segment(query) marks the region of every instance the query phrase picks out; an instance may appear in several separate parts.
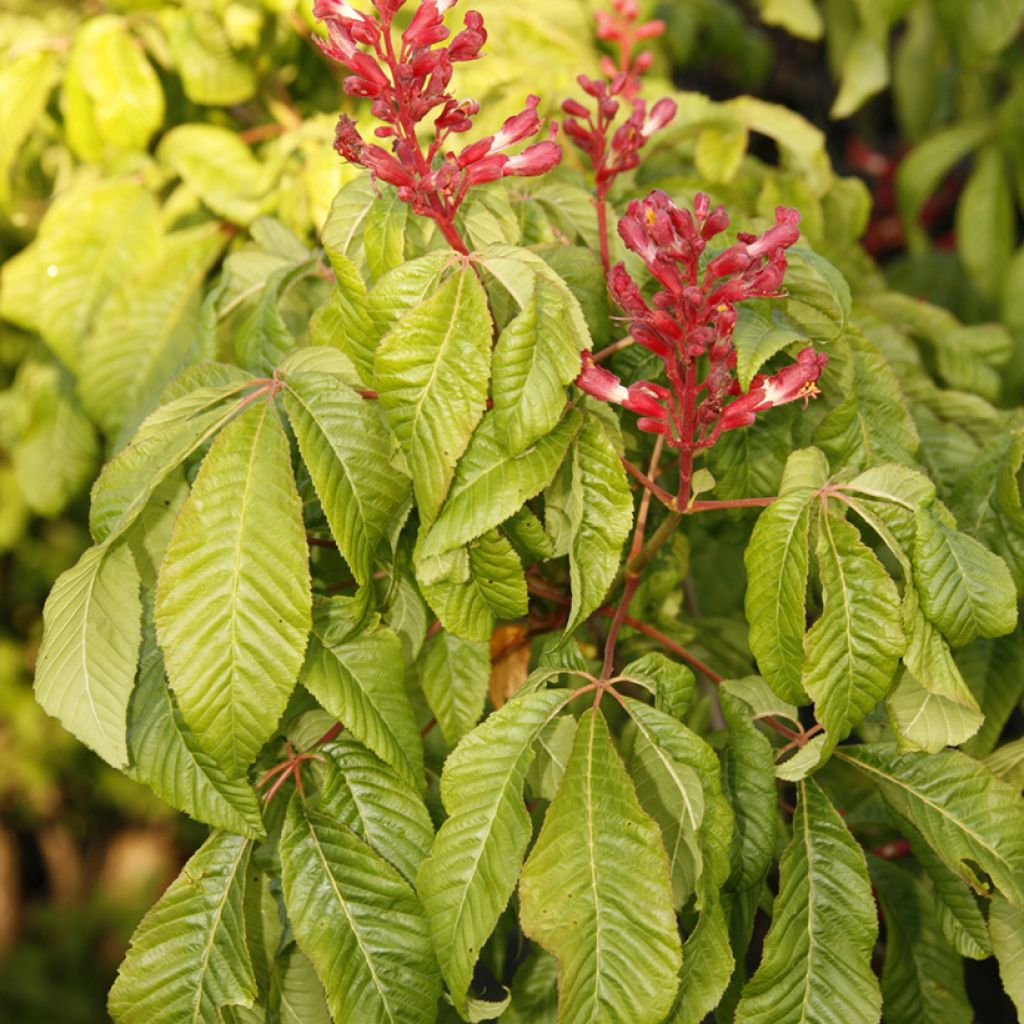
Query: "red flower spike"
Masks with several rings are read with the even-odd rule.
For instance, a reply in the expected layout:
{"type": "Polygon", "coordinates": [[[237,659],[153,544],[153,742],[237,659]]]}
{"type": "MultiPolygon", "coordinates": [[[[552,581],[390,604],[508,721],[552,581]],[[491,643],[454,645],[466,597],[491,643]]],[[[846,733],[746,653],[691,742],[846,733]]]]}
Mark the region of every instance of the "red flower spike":
{"type": "Polygon", "coordinates": [[[632,339],[662,359],[671,390],[644,380],[626,388],[614,374],[595,366],[587,354],[578,383],[582,389],[602,400],[614,402],[640,414],[639,429],[661,434],[680,454],[680,504],[688,499],[694,452],[711,446],[722,432],[751,424],[758,413],[787,402],[818,396],[817,381],[828,358],[807,347],[793,363],[771,376],[756,376],[747,394],[741,396],[735,376],[736,355],[731,338],[737,322],[736,303],[752,298],[777,296],[786,270],[785,250],[799,239],[799,213],[779,207],[774,226],[759,236],[740,232],[738,240],[708,262],[702,275],[700,266],[709,240],[728,226],[727,212],[702,193],[695,197],[692,212],[678,208],[665,192],[654,190],[644,199],[633,199],[618,226],[625,245],[643,260],[650,274],[662,285],[649,302],[621,262],[608,270],[609,293],[627,315],[632,339]]]}
{"type": "Polygon", "coordinates": [[[443,17],[458,0],[421,0],[397,45],[393,37],[393,17],[405,0],[373,0],[374,14],[361,14],[346,0],[315,0],[314,14],[327,25],[327,39],[317,39],[324,52],[347,67],[351,74],[343,83],[347,94],[373,97],[372,112],[385,125],[374,130],[378,138],[391,140],[391,151],[364,142],[351,119],[343,116],[338,125],[335,148],[346,160],[367,167],[376,177],[397,187],[400,196],[415,212],[433,218],[450,244],[460,252],[467,252],[453,221],[470,188],[509,175],[530,176],[545,173],[560,161],[562,153],[553,133],[513,157],[502,151],[537,134],[542,129],[538,97],[530,96],[523,111],[508,119],[496,135],[463,150],[459,155],[444,149],[448,137],[468,131],[480,106],[474,101],[459,101],[448,92],[455,63],[477,59],[488,37],[480,14],[472,10],[465,15],[464,26],[447,47],[438,47],[450,34],[443,17]],[[434,112],[433,141],[422,145],[416,126],[434,112]]]}

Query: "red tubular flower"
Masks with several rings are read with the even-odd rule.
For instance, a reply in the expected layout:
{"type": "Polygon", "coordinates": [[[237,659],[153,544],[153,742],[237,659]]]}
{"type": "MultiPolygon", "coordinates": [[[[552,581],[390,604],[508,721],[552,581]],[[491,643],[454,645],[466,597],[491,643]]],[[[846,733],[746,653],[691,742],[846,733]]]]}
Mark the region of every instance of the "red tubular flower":
{"type": "Polygon", "coordinates": [[[622,405],[640,414],[639,428],[662,434],[681,455],[681,493],[688,491],[694,451],[711,446],[722,432],[751,424],[758,413],[790,401],[818,396],[817,382],[828,358],[808,347],[798,354],[797,361],[771,376],[756,376],[747,394],[741,395],[735,377],[736,354],[731,339],[737,322],[736,303],[752,298],[778,295],[786,268],[785,250],[799,239],[799,213],[778,207],[775,225],[759,236],[744,233],[700,269],[709,241],[727,227],[728,217],[721,205],[712,210],[709,197],[699,193],[691,211],[679,209],[666,193],[656,190],[643,199],[632,200],[618,228],[627,249],[638,255],[661,286],[648,300],[621,262],[609,269],[609,293],[627,315],[632,338],[661,359],[672,390],[644,381],[627,388],[614,375],[586,360],[578,385],[596,397],[622,405]]]}
{"type": "Polygon", "coordinates": [[[462,150],[458,155],[444,148],[448,137],[469,130],[480,106],[474,101],[458,101],[448,91],[454,63],[477,59],[488,37],[480,13],[471,10],[464,18],[464,28],[447,47],[436,47],[450,36],[443,17],[458,0],[421,0],[397,46],[392,38],[393,16],[405,0],[373,0],[374,14],[361,14],[346,0],[315,0],[314,14],[327,24],[327,39],[317,39],[324,52],[347,67],[351,74],[344,82],[346,93],[373,98],[372,111],[383,124],[374,131],[378,138],[391,140],[392,152],[364,142],[350,118],[342,117],[337,128],[335,148],[345,159],[368,168],[376,177],[397,187],[400,195],[416,212],[433,218],[453,248],[467,252],[453,221],[470,187],[511,175],[530,176],[546,173],[560,161],[562,153],[554,134],[513,156],[502,151],[537,134],[543,128],[538,112],[539,98],[531,95],[522,111],[507,119],[497,134],[462,150]],[[439,108],[434,115],[434,139],[426,146],[421,145],[417,125],[439,108]]]}

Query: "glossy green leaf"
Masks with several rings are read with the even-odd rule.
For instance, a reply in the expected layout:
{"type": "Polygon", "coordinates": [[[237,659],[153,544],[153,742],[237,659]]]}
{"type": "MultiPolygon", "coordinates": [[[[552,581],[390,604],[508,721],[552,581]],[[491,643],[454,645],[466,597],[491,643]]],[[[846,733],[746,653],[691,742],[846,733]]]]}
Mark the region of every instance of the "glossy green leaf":
{"type": "Polygon", "coordinates": [[[793,821],[793,836],[780,862],[780,883],[760,965],[747,985],[736,1012],[736,1024],[800,1022],[830,1024],[838,1018],[850,1023],[877,1024],[882,1010],[878,982],[871,969],[871,958],[879,927],[863,854],[829,800],[813,781],[799,782],[799,801],[793,821]]]}
{"type": "Polygon", "coordinates": [[[384,547],[395,522],[408,499],[409,481],[393,464],[393,441],[372,404],[328,374],[308,372],[288,375],[285,402],[299,446],[334,536],[358,583],[369,583],[375,555],[384,547]]]}
{"type": "Polygon", "coordinates": [[[1024,906],[1024,801],[1019,794],[972,759],[952,749],[935,754],[899,753],[890,744],[844,747],[836,754],[861,772],[875,786],[898,815],[912,823],[945,866],[981,893],[988,888],[979,871],[985,873],[999,891],[1016,906],[1024,906]]]}
{"type": "Polygon", "coordinates": [[[643,811],[599,710],[593,708],[582,717],[566,773],[520,879],[520,916],[524,932],[555,956],[559,963],[559,1020],[565,1024],[603,1019],[640,1024],[658,1024],[672,1006],[681,960],[680,941],[674,917],[668,864],[657,827],[643,811]]]}
{"type": "Polygon", "coordinates": [[[40,705],[82,741],[115,767],[124,767],[128,761],[126,737],[128,703],[133,689],[141,639],[140,579],[130,551],[125,545],[104,545],[88,549],[75,566],[58,578],[43,610],[43,638],[36,665],[35,696],[40,705]]]}
{"type": "Polygon", "coordinates": [[[580,369],[578,339],[574,336],[563,292],[543,277],[538,277],[532,297],[525,307],[502,331],[494,350],[492,388],[494,399],[495,436],[509,453],[520,453],[529,448],[555,428],[562,416],[566,398],[566,386],[574,380],[580,369]]]}
{"type": "Polygon", "coordinates": [[[291,798],[280,842],[282,879],[285,902],[298,945],[312,962],[326,990],[329,1008],[336,1024],[433,1024],[441,985],[422,905],[408,883],[386,862],[344,825],[306,806],[298,792],[291,798]]]}
{"type": "Polygon", "coordinates": [[[223,430],[210,449],[176,524],[159,576],[156,606],[157,631],[169,678],[183,716],[201,746],[233,777],[241,776],[275,728],[297,679],[311,625],[311,594],[306,539],[285,436],[274,405],[264,402],[254,405],[223,430]]]}
{"type": "Polygon", "coordinates": [[[511,897],[532,830],[523,800],[523,786],[537,734],[565,699],[564,692],[539,690],[510,701],[464,737],[445,763],[440,792],[449,816],[439,830],[429,856],[420,869],[417,888],[429,918],[432,936],[446,984],[457,1006],[464,1002],[477,958],[511,897]]]}
{"type": "Polygon", "coordinates": [[[853,525],[824,513],[819,518],[818,563],[822,589],[822,615],[806,634],[802,686],[815,703],[815,715],[828,733],[830,748],[846,736],[887,693],[906,643],[901,620],[901,602],[896,586],[873,552],[863,542],[853,525]]]}
{"type": "Polygon", "coordinates": [[[227,832],[215,832],[187,863],[178,877],[138,926],[109,998],[109,1010],[116,1024],[202,1024],[216,1019],[218,1008],[230,1006],[252,1007],[258,993],[252,963],[246,945],[243,898],[252,842],[227,832]]]}
{"type": "Polygon", "coordinates": [[[452,747],[477,724],[484,710],[491,667],[489,642],[482,640],[466,640],[443,630],[428,641],[422,664],[420,682],[427,700],[447,743],[452,747]]]}
{"type": "Polygon", "coordinates": [[[427,523],[435,519],[451,485],[457,461],[461,457],[484,410],[490,367],[491,324],[484,291],[472,269],[466,268],[452,275],[432,297],[404,315],[381,343],[375,357],[377,389],[391,425],[409,462],[421,519],[427,523]]]}

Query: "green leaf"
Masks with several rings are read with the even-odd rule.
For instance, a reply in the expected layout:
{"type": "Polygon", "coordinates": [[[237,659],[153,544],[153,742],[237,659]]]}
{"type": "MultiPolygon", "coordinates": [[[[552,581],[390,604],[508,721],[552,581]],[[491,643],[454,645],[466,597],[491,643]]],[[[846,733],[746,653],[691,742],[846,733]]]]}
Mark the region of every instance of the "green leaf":
{"type": "Polygon", "coordinates": [[[779,322],[774,315],[770,319],[751,307],[741,306],[738,311],[739,317],[732,338],[737,356],[736,368],[737,376],[744,393],[749,389],[752,378],[772,356],[804,338],[803,334],[779,322]]]}
{"type": "Polygon", "coordinates": [[[511,454],[505,445],[496,410],[482,419],[456,469],[451,486],[439,515],[423,541],[417,557],[424,558],[443,554],[481,536],[513,515],[528,500],[536,495],[550,482],[564,458],[569,445],[580,428],[580,415],[573,410],[551,432],[541,437],[527,449],[511,454]]]}
{"type": "Polygon", "coordinates": [[[829,1024],[840,1018],[846,1024],[877,1024],[882,1009],[878,982],[871,969],[871,956],[879,928],[863,853],[824,793],[809,779],[798,784],[799,798],[793,821],[793,835],[780,863],[779,892],[773,906],[772,923],[765,940],[761,963],[744,990],[735,1017],[736,1024],[803,1022],[829,1024]]]}
{"type": "Polygon", "coordinates": [[[387,545],[389,534],[408,500],[408,478],[396,470],[392,462],[393,442],[374,404],[326,373],[288,374],[284,401],[303,456],[333,535],[358,584],[369,584],[375,555],[387,545]]]}
{"type": "Polygon", "coordinates": [[[824,30],[824,23],[820,12],[812,0],[758,0],[761,20],[766,24],[782,27],[790,34],[802,39],[813,41],[821,40],[824,30]]]}
{"type": "Polygon", "coordinates": [[[158,158],[171,167],[214,213],[245,227],[271,209],[273,200],[268,194],[273,184],[273,168],[261,164],[237,133],[214,124],[181,124],[167,132],[161,139],[157,152],[158,158]]]}
{"type": "Polygon", "coordinates": [[[1024,737],[1005,744],[994,751],[985,758],[984,765],[994,774],[1019,790],[1024,788],[1024,737]]]}
{"type": "Polygon", "coordinates": [[[815,703],[815,715],[828,733],[830,748],[847,736],[887,693],[907,642],[901,624],[901,602],[896,586],[873,552],[863,542],[854,526],[823,512],[819,519],[818,563],[822,589],[822,614],[806,634],[802,686],[815,703]]]}
{"type": "Polygon", "coordinates": [[[1024,4],[1019,0],[987,0],[983,2],[966,4],[952,0],[937,0],[935,10],[947,36],[965,62],[976,63],[1003,50],[1018,33],[1024,13],[1024,4]]]}
{"type": "Polygon", "coordinates": [[[343,735],[318,749],[329,759],[330,769],[320,797],[320,809],[348,827],[390,863],[412,884],[434,838],[434,827],[418,790],[410,786],[405,777],[360,743],[343,735]]]}
{"type": "Polygon", "coordinates": [[[494,399],[495,436],[509,453],[524,452],[554,429],[562,417],[566,399],[565,389],[578,375],[580,368],[578,341],[564,299],[564,291],[539,275],[529,304],[502,331],[494,349],[492,388],[494,399]]]}
{"type": "Polygon", "coordinates": [[[194,357],[204,282],[209,269],[223,248],[226,238],[218,226],[205,225],[173,233],[165,240],[162,257],[135,277],[130,278],[104,303],[92,332],[83,341],[78,387],[86,408],[108,435],[116,435],[124,428],[133,429],[155,406],[163,389],[183,365],[194,357]]]}
{"type": "Polygon", "coordinates": [[[252,963],[246,946],[243,901],[251,841],[226,832],[214,832],[186,864],[181,873],[138,926],[109,998],[109,1010],[116,1024],[202,1024],[217,1019],[217,1009],[228,1006],[252,1006],[258,993],[252,963]]]}
{"type": "Polygon", "coordinates": [[[448,744],[453,746],[476,725],[483,713],[488,690],[491,665],[489,642],[482,640],[466,640],[442,630],[428,642],[420,676],[420,682],[429,705],[448,744]]]}
{"type": "Polygon", "coordinates": [[[10,207],[11,193],[11,174],[21,154],[25,152],[25,142],[41,118],[59,73],[57,53],[39,49],[16,55],[8,50],[3,67],[0,71],[0,121],[5,127],[0,143],[0,209],[6,210],[10,207]]]}
{"type": "Polygon", "coordinates": [[[420,579],[421,590],[446,629],[468,640],[484,640],[490,638],[496,619],[514,619],[525,615],[528,609],[528,592],[522,564],[509,542],[496,531],[492,531],[462,549],[444,556],[449,568],[448,574],[428,583],[420,579]]]}
{"type": "Polygon", "coordinates": [[[991,774],[982,765],[958,751],[948,750],[934,754],[898,753],[891,745],[879,744],[842,748],[835,754],[862,772],[882,794],[894,811],[914,826],[945,866],[978,892],[985,892],[988,887],[979,871],[988,876],[997,889],[1016,906],[1024,906],[1024,801],[1017,792],[991,774]]]}
{"type": "Polygon", "coordinates": [[[557,958],[559,965],[559,1020],[566,1023],[602,1019],[634,1024],[659,1024],[672,1006],[682,954],[674,915],[668,864],[657,827],[642,809],[599,709],[590,709],[581,719],[567,769],[520,879],[520,916],[524,933],[557,958]]]}
{"type": "Polygon", "coordinates": [[[114,289],[158,254],[161,230],[156,203],[150,191],[139,183],[111,178],[102,182],[78,185],[54,201],[48,209],[33,243],[4,264],[0,302],[0,316],[38,334],[71,371],[78,369],[78,346],[89,330],[100,307],[114,289]]]}
{"type": "Polygon", "coordinates": [[[1004,990],[1012,999],[1020,1017],[1024,1016],[1024,912],[997,896],[992,902],[989,918],[989,925],[993,949],[999,965],[999,971],[1004,990]]]}
{"type": "Polygon", "coordinates": [[[655,708],[675,718],[684,719],[692,705],[696,684],[695,676],[688,666],[672,661],[660,652],[650,652],[627,665],[620,673],[620,677],[631,680],[649,691],[655,698],[655,708]]]}
{"type": "Polygon", "coordinates": [[[249,409],[222,431],[209,451],[179,516],[159,576],[156,604],[157,631],[171,683],[184,718],[201,746],[219,762],[231,778],[241,776],[272,733],[295,685],[311,625],[311,588],[301,506],[292,474],[288,443],[274,406],[265,400],[249,409]]]}
{"type": "Polygon", "coordinates": [[[814,434],[814,442],[828,457],[834,467],[864,468],[881,463],[911,464],[920,444],[918,434],[897,376],[880,351],[867,338],[848,333],[850,376],[845,381],[841,399],[819,424],[814,434]]]}
{"type": "Polygon", "coordinates": [[[978,637],[997,637],[1011,632],[1017,623],[1016,589],[1005,563],[971,537],[958,531],[930,507],[916,512],[917,530],[913,553],[915,580],[924,614],[941,630],[953,647],[963,646],[978,637]]]}
{"type": "Polygon", "coordinates": [[[409,206],[399,198],[396,190],[387,188],[369,208],[362,236],[362,244],[371,278],[375,280],[403,263],[409,206]]]}
{"type": "Polygon", "coordinates": [[[770,742],[754,725],[750,707],[743,699],[742,692],[734,690],[731,682],[726,682],[718,689],[728,732],[728,743],[722,755],[722,785],[735,816],[735,831],[731,852],[732,870],[728,886],[735,891],[742,891],[761,884],[774,860],[778,823],[777,791],[774,779],[774,752],[770,742]]]}
{"type": "Polygon", "coordinates": [[[1003,282],[1015,245],[1014,208],[1003,148],[996,143],[981,149],[956,207],[956,229],[957,251],[969,275],[981,293],[991,299],[1000,296],[1003,282]]]}
{"type": "Polygon", "coordinates": [[[694,154],[695,165],[702,178],[714,184],[726,184],[734,180],[747,153],[749,141],[749,133],[746,126],[728,121],[703,127],[697,138],[694,154]]]}
{"type": "Polygon", "coordinates": [[[882,990],[887,1024],[920,1024],[923,1020],[954,1024],[970,1024],[975,1018],[965,991],[962,960],[945,939],[938,918],[935,898],[921,881],[894,864],[876,857],[870,857],[869,864],[872,880],[878,895],[885,921],[885,960],[882,972],[882,990]]]}
{"type": "Polygon", "coordinates": [[[104,15],[87,20],[76,34],[69,59],[65,84],[65,99],[71,99],[66,90],[81,90],[86,109],[74,111],[78,116],[69,116],[66,121],[69,145],[83,160],[98,161],[116,151],[145,150],[151,137],[163,122],[165,105],[163,92],[156,73],[146,58],[142,46],[130,33],[125,19],[111,15],[104,15]],[[84,133],[75,128],[84,119],[88,126],[84,133]]]}
{"type": "Polygon", "coordinates": [[[428,858],[420,869],[417,887],[430,922],[431,933],[447,986],[457,1007],[462,1007],[472,978],[474,964],[512,894],[532,828],[523,801],[523,786],[537,734],[566,698],[565,692],[540,690],[510,701],[464,737],[444,765],[440,792],[449,817],[440,828],[428,858]]]}
{"type": "Polygon", "coordinates": [[[896,188],[901,214],[912,241],[916,238],[923,241],[924,236],[917,222],[924,204],[933,195],[947,175],[966,155],[986,141],[993,131],[993,124],[990,120],[973,118],[943,128],[928,139],[916,146],[900,164],[896,176],[896,188]]]}
{"type": "Polygon", "coordinates": [[[256,91],[255,63],[235,53],[221,19],[213,11],[191,7],[178,12],[171,25],[169,42],[186,94],[194,103],[221,106],[231,106],[248,100],[256,91]]]}
{"type": "Polygon", "coordinates": [[[632,525],[632,496],[617,452],[603,425],[595,416],[586,415],[571,452],[572,466],[570,569],[572,592],[572,606],[565,630],[568,635],[602,603],[618,568],[622,548],[632,525]]]}
{"type": "Polygon", "coordinates": [[[697,900],[700,912],[697,924],[683,945],[683,961],[675,1010],[667,1019],[666,1024],[701,1024],[710,1012],[717,1007],[729,982],[735,963],[730,944],[729,932],[720,897],[706,875],[698,881],[697,900]]]}
{"type": "Polygon", "coordinates": [[[761,673],[772,688],[786,699],[799,704],[806,700],[801,681],[804,634],[806,627],[806,594],[809,560],[810,503],[827,478],[828,468],[822,455],[814,448],[792,454],[789,460],[778,498],[760,514],[744,556],[748,579],[745,606],[746,617],[750,625],[749,642],[761,673]]]}
{"type": "Polygon", "coordinates": [[[336,1024],[434,1024],[440,983],[423,908],[409,884],[386,862],[344,825],[307,807],[297,792],[290,801],[280,843],[282,878],[285,903],[298,945],[312,962],[326,990],[329,1008],[336,1024]]]}
{"type": "Polygon", "coordinates": [[[409,461],[421,519],[429,523],[435,519],[452,483],[456,463],[463,453],[484,410],[490,366],[491,323],[485,293],[473,270],[467,267],[453,274],[433,296],[403,316],[378,347],[375,358],[377,389],[389,421],[409,461]]]}
{"type": "Polygon", "coordinates": [[[904,615],[909,641],[903,657],[907,670],[886,702],[897,732],[904,744],[931,752],[963,743],[976,733],[983,723],[984,717],[966,684],[945,641],[917,606],[916,593],[909,589],[907,597],[913,596],[912,602],[905,600],[904,615]]]}
{"type": "Polygon", "coordinates": [[[310,961],[294,943],[289,949],[278,957],[274,965],[270,1001],[276,1011],[280,1024],[332,1024],[323,987],[310,961]]]}
{"type": "Polygon", "coordinates": [[[842,119],[851,116],[872,96],[885,89],[889,82],[889,65],[886,42],[878,40],[870,31],[862,30],[848,43],[840,74],[840,88],[830,111],[832,119],[842,119]]]}
{"type": "Polygon", "coordinates": [[[985,716],[979,732],[965,745],[965,752],[974,757],[984,757],[994,748],[1024,693],[1024,637],[1018,629],[1011,634],[994,640],[982,639],[957,652],[957,664],[985,716]]]}
{"type": "Polygon", "coordinates": [[[94,539],[101,542],[121,535],[136,521],[163,480],[219,430],[244,406],[238,395],[251,381],[244,375],[237,382],[215,387],[199,387],[159,408],[143,422],[131,443],[119,452],[103,469],[93,487],[89,526],[94,539]]]}
{"type": "Polygon", "coordinates": [[[398,772],[418,792],[422,785],[422,746],[404,684],[405,668],[400,639],[387,628],[375,627],[343,640],[336,640],[328,633],[332,606],[322,603],[317,609],[314,634],[302,673],[302,683],[331,715],[342,721],[357,739],[398,772]]]}
{"type": "Polygon", "coordinates": [[[785,310],[788,316],[807,332],[811,341],[826,343],[839,337],[844,333],[851,318],[852,301],[849,285],[839,270],[823,257],[808,249],[799,246],[788,250],[789,265],[786,275],[786,293],[785,310]]]}
{"type": "Polygon", "coordinates": [[[141,608],[138,571],[127,545],[103,546],[89,548],[77,563],[57,580],[43,608],[43,638],[36,665],[35,696],[40,705],[78,738],[115,767],[122,768],[129,762],[126,735],[128,706],[134,682],[141,637],[141,608]]]}
{"type": "Polygon", "coordinates": [[[151,611],[147,610],[138,682],[129,711],[128,744],[131,755],[130,776],[147,785],[164,801],[204,823],[252,838],[263,838],[265,833],[259,802],[246,779],[230,779],[213,759],[199,746],[184,720],[167,685],[162,658],[156,643],[151,611]]]}

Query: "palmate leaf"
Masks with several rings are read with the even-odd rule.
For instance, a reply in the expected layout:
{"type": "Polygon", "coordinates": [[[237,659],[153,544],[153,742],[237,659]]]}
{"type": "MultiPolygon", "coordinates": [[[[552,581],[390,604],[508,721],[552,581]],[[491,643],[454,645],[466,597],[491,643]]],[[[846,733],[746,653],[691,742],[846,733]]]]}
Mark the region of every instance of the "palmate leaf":
{"type": "Polygon", "coordinates": [[[326,990],[328,1004],[335,1024],[433,1024],[441,985],[423,908],[412,889],[399,873],[343,824],[308,807],[297,791],[290,801],[280,841],[280,852],[284,900],[297,942],[313,964],[326,990]]]}
{"type": "Polygon", "coordinates": [[[658,828],[641,807],[629,777],[613,745],[603,715],[596,707],[583,714],[563,781],[547,813],[539,836],[520,878],[520,916],[524,933],[557,958],[559,966],[559,1024],[604,1020],[625,1024],[659,1024],[672,1006],[681,962],[681,946],[673,909],[669,867],[658,828]]]}
{"type": "Polygon", "coordinates": [[[448,989],[458,1010],[463,1008],[476,960],[512,894],[531,832],[530,821],[523,802],[523,789],[536,735],[566,699],[565,692],[540,690],[508,702],[463,739],[444,764],[440,792],[449,816],[439,830],[429,856],[420,869],[417,888],[430,921],[430,930],[448,989]]]}
{"type": "Polygon", "coordinates": [[[251,379],[237,370],[239,377],[236,381],[215,386],[201,386],[173,399],[150,415],[142,424],[133,440],[106,464],[93,486],[90,513],[90,530],[97,543],[115,538],[129,528],[142,513],[157,487],[169,474],[219,430],[243,407],[239,396],[251,379]]]}
{"type": "Polygon", "coordinates": [[[565,402],[565,389],[578,375],[580,368],[579,341],[573,334],[573,328],[564,299],[564,291],[543,277],[538,276],[533,294],[528,304],[503,330],[494,349],[492,389],[496,435],[510,453],[522,452],[555,428],[562,414],[565,402]]]}
{"type": "Polygon", "coordinates": [[[129,711],[128,745],[131,756],[130,776],[146,784],[164,801],[204,823],[252,838],[262,838],[265,834],[259,803],[247,779],[229,779],[213,758],[200,747],[185,722],[168,687],[161,655],[157,646],[151,608],[147,604],[143,634],[143,644],[137,684],[129,711]]]}
{"type": "Polygon", "coordinates": [[[215,832],[189,861],[158,903],[148,912],[132,936],[132,942],[109,998],[109,1010],[116,1024],[206,1024],[217,1019],[217,1008],[232,1006],[252,1007],[258,991],[244,933],[243,898],[251,841],[226,832],[215,832]]]}
{"type": "Polygon", "coordinates": [[[806,594],[809,560],[810,501],[828,477],[828,466],[820,452],[812,448],[795,453],[789,458],[778,498],[760,514],[744,556],[748,577],[745,608],[750,627],[749,642],[761,673],[770,686],[785,699],[801,704],[805,698],[801,677],[804,634],[806,627],[806,594]]]}
{"type": "Polygon", "coordinates": [[[923,612],[941,630],[953,647],[963,646],[978,637],[997,637],[1011,632],[1017,621],[1016,589],[1005,562],[968,535],[958,532],[946,517],[939,516],[933,508],[919,509],[916,515],[916,538],[913,553],[915,578],[923,612]]]}
{"type": "Polygon", "coordinates": [[[302,683],[331,715],[341,720],[356,738],[399,773],[418,792],[422,785],[422,744],[405,688],[405,668],[400,640],[391,630],[377,626],[342,640],[330,636],[330,622],[337,599],[317,605],[314,633],[301,675],[302,683]]]}
{"type": "Polygon", "coordinates": [[[381,342],[375,357],[377,391],[392,427],[406,455],[411,471],[421,520],[430,523],[437,515],[452,482],[456,463],[463,454],[484,411],[490,368],[491,323],[485,293],[473,270],[467,266],[451,276],[433,296],[404,315],[381,342]]]}
{"type": "Polygon", "coordinates": [[[218,436],[202,464],[194,486],[179,515],[159,576],[156,603],[157,630],[169,677],[183,717],[201,745],[233,777],[241,776],[274,730],[297,679],[311,625],[311,588],[301,506],[292,473],[288,443],[273,403],[264,400],[244,412],[218,436]]]}
{"type": "Polygon", "coordinates": [[[829,1024],[840,1019],[846,1024],[876,1024],[880,1017],[881,1001],[878,982],[871,969],[871,955],[877,936],[878,924],[863,853],[824,793],[812,780],[798,782],[799,801],[793,820],[793,836],[781,860],[779,891],[773,906],[772,923],[765,940],[761,963],[744,990],[735,1018],[736,1024],[788,1024],[798,1022],[829,1024]]]}
{"type": "Polygon", "coordinates": [[[862,542],[855,527],[824,512],[819,518],[818,560],[822,586],[823,613],[806,635],[802,685],[815,702],[815,715],[827,731],[829,748],[845,737],[887,693],[906,643],[901,622],[900,598],[896,586],[873,552],[862,542]]]}
{"type": "Polygon", "coordinates": [[[317,749],[329,759],[325,783],[320,794],[320,809],[348,827],[390,863],[413,885],[422,862],[428,853],[434,837],[434,828],[419,791],[411,786],[403,776],[362,744],[344,735],[317,749]]]}
{"type": "Polygon", "coordinates": [[[442,630],[428,642],[423,660],[420,682],[429,705],[448,744],[452,747],[477,724],[484,710],[491,668],[490,648],[487,640],[467,640],[442,630]]]}
{"type": "Polygon", "coordinates": [[[886,952],[882,975],[882,988],[886,1024],[921,1024],[926,1021],[941,1024],[972,1024],[974,1015],[965,993],[962,959],[944,937],[939,921],[935,898],[920,880],[894,864],[873,856],[869,861],[871,877],[883,911],[886,928],[885,941],[886,952]]]}
{"type": "Polygon", "coordinates": [[[525,502],[539,493],[553,478],[580,426],[580,416],[574,410],[552,429],[530,446],[509,454],[496,412],[485,415],[477,428],[458,466],[444,505],[417,552],[419,559],[442,554],[479,537],[511,517],[525,502]]]}
{"type": "Polygon", "coordinates": [[[617,570],[622,547],[632,525],[632,496],[619,457],[612,440],[596,416],[586,415],[571,452],[572,466],[571,500],[576,516],[571,517],[571,541],[569,551],[572,603],[565,633],[570,633],[602,603],[617,570]]]}
{"type": "Polygon", "coordinates": [[[409,481],[392,463],[392,440],[376,409],[353,390],[326,373],[301,373],[288,375],[285,403],[299,446],[334,536],[358,583],[365,585],[370,581],[374,556],[384,545],[409,495],[409,481]]]}
{"type": "Polygon", "coordinates": [[[126,735],[128,705],[134,683],[141,635],[140,579],[130,549],[124,544],[89,547],[77,564],[58,579],[43,608],[44,633],[36,668],[35,693],[38,703],[79,739],[115,767],[123,767],[129,762],[126,735]]]}
{"type": "Polygon", "coordinates": [[[866,776],[897,814],[911,823],[945,866],[981,893],[987,889],[976,868],[985,874],[1012,904],[1024,908],[1024,801],[1018,793],[976,761],[957,751],[949,750],[934,754],[900,753],[890,744],[842,747],[836,754],[866,776]]]}

